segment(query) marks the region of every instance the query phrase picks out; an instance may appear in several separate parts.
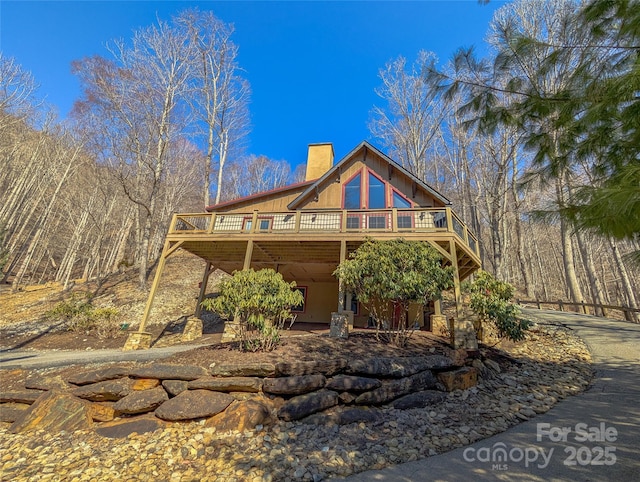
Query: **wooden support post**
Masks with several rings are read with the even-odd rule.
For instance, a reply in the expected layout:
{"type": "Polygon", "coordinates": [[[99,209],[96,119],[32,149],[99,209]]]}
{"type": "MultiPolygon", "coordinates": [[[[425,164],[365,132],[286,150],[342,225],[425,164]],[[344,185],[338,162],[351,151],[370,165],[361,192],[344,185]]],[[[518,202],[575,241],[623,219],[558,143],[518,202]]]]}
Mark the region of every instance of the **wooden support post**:
{"type": "Polygon", "coordinates": [[[254,244],[253,240],[249,240],[247,244],[243,268],[243,270],[247,270],[250,268],[253,249],[253,244],[254,244]]]}
{"type": "Polygon", "coordinates": [[[161,277],[166,261],[166,259],[182,245],[182,242],[178,242],[172,246],[169,241],[166,241],[156,271],[150,292],[140,325],[138,332],[144,332],[153,303],[154,299],[161,277]]]}
{"type": "Polygon", "coordinates": [[[200,290],[195,311],[195,317],[199,318],[201,314],[202,310],[201,304],[205,296],[209,277],[213,271],[211,262],[207,262],[204,273],[202,281],[200,286],[200,290]]]}
{"type": "Polygon", "coordinates": [[[300,233],[301,213],[301,211],[300,210],[296,210],[295,217],[295,225],[294,229],[295,233],[300,233]]]}
{"type": "Polygon", "coordinates": [[[457,252],[455,243],[454,239],[449,241],[450,246],[451,260],[454,271],[453,275],[454,277],[454,291],[456,306],[456,313],[459,318],[462,313],[461,299],[461,295],[460,280],[459,276],[457,252]]]}
{"type": "MultiPolygon", "coordinates": [[[[345,306],[345,293],[343,280],[339,278],[338,307],[338,313],[343,313],[345,306]]],[[[340,263],[346,260],[346,240],[342,240],[340,246],[340,263]]]]}
{"type": "Polygon", "coordinates": [[[182,245],[182,241],[171,245],[169,241],[165,241],[164,247],[161,255],[158,264],[145,309],[137,332],[134,332],[130,334],[123,348],[125,350],[148,349],[151,343],[151,334],[144,331],[149,317],[155,296],[167,258],[182,245]]]}
{"type": "Polygon", "coordinates": [[[437,299],[435,300],[434,301],[434,314],[437,316],[442,316],[442,304],[441,299],[437,299]]]}
{"type": "Polygon", "coordinates": [[[215,227],[216,217],[216,213],[214,212],[215,213],[211,213],[211,216],[208,228],[207,227],[207,232],[211,234],[214,231],[215,227]]]}
{"type": "Polygon", "coordinates": [[[392,208],[392,232],[398,232],[398,219],[397,208],[393,207],[395,208],[392,208]]]}
{"type": "Polygon", "coordinates": [[[445,210],[447,226],[446,227],[448,232],[454,232],[453,225],[453,220],[452,215],[451,208],[447,207],[445,210]]]}

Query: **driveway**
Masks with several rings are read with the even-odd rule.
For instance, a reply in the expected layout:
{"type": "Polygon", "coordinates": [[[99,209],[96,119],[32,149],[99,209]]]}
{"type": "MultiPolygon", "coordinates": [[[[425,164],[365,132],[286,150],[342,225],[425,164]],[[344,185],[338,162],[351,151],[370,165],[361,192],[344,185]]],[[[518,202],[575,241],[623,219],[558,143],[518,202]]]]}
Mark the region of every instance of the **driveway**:
{"type": "Polygon", "coordinates": [[[119,349],[108,349],[77,351],[68,350],[52,351],[8,350],[0,351],[0,369],[12,369],[16,368],[31,369],[57,367],[79,364],[100,363],[127,361],[146,361],[164,359],[176,353],[193,349],[205,345],[197,344],[189,344],[133,351],[123,351],[119,349]]]}
{"type": "Polygon", "coordinates": [[[547,412],[495,436],[443,454],[381,470],[365,472],[343,479],[351,482],[370,481],[390,482],[425,481],[551,481],[610,481],[623,482],[640,480],[640,325],[583,315],[550,311],[524,310],[533,319],[556,321],[575,331],[590,347],[596,372],[592,386],[583,394],[566,399],[547,412]]]}

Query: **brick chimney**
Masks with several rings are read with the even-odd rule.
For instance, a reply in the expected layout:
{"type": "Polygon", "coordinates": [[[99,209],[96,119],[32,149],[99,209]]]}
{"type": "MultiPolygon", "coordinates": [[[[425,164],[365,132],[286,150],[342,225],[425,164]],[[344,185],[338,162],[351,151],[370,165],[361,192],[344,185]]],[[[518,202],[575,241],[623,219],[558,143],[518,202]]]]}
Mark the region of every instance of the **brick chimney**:
{"type": "Polygon", "coordinates": [[[327,172],[333,166],[334,154],[332,143],[318,143],[316,144],[309,144],[308,149],[308,157],[307,161],[305,181],[315,180],[319,178],[327,172]]]}

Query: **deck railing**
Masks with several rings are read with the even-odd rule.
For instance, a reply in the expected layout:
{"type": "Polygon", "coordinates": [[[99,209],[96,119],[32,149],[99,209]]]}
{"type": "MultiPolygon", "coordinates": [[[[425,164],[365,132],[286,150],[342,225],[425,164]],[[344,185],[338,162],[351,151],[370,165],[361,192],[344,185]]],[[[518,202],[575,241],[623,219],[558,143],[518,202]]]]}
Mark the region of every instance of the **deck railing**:
{"type": "Polygon", "coordinates": [[[454,233],[479,256],[477,238],[450,208],[433,208],[401,209],[393,208],[373,210],[329,210],[278,212],[268,213],[255,211],[250,213],[209,213],[175,214],[170,227],[169,234],[203,234],[248,233],[254,234],[267,233],[314,233],[324,232],[347,233],[374,233],[385,232],[396,233],[447,232],[454,233]]]}

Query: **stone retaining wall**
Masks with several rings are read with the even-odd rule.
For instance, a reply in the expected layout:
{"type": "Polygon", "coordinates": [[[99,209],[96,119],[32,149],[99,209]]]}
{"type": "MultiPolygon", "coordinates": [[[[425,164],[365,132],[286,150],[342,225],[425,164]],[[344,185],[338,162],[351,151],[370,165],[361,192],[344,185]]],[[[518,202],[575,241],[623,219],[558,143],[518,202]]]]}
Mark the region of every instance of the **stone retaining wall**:
{"type": "Polygon", "coordinates": [[[13,422],[11,431],[20,432],[36,428],[51,430],[74,430],[95,427],[99,434],[118,434],[117,425],[136,422],[151,430],[166,422],[207,419],[206,424],[222,430],[242,430],[268,423],[276,418],[289,421],[312,417],[315,424],[321,419],[324,411],[333,407],[344,406],[340,412],[326,415],[327,421],[335,423],[350,423],[370,420],[375,407],[388,404],[401,410],[441,403],[445,397],[443,391],[469,388],[477,383],[478,370],[474,367],[458,367],[451,358],[439,355],[421,357],[374,358],[353,360],[337,359],[308,362],[282,363],[212,364],[209,370],[196,366],[157,364],[127,368],[115,366],[94,370],[85,370],[63,379],[59,376],[35,377],[26,381],[25,390],[0,393],[0,414],[3,421],[13,422]]]}

